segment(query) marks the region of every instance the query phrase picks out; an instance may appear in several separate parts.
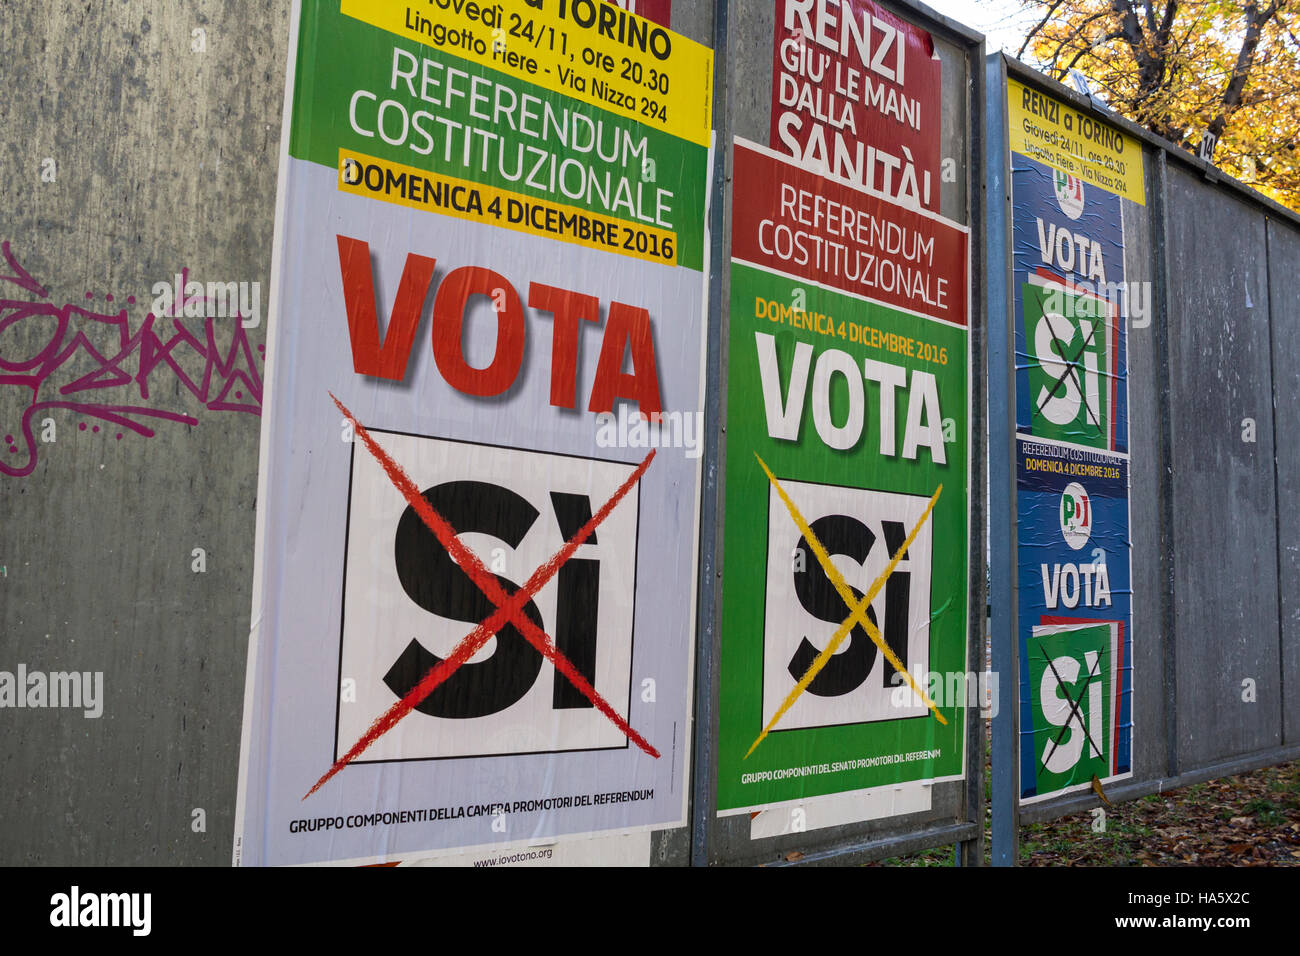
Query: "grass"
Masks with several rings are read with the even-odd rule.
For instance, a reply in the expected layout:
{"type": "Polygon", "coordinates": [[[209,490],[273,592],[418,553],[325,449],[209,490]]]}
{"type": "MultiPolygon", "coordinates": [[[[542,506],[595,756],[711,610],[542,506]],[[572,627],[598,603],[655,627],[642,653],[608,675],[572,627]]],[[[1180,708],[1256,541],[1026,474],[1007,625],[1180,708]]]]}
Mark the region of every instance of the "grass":
{"type": "MultiPolygon", "coordinates": [[[[1024,824],[1019,830],[1019,864],[1026,866],[1166,866],[1171,865],[1300,866],[1300,760],[1145,797],[1105,809],[1104,821],[1087,812],[1044,823],[1024,824]]],[[[870,864],[884,866],[952,866],[954,851],[950,845],[870,864]]],[[[985,861],[990,862],[991,812],[986,812],[985,861]]]]}

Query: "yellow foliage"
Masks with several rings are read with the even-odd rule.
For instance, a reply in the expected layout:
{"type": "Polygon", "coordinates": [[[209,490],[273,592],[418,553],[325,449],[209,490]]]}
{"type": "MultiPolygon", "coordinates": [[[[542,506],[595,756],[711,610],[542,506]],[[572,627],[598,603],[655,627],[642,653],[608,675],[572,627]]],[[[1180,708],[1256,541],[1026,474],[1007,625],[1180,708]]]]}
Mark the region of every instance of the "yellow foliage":
{"type": "Polygon", "coordinates": [[[1300,0],[1237,3],[1196,0],[1021,0],[1038,18],[1023,47],[1048,75],[1065,80],[1070,67],[1080,69],[1111,109],[1194,153],[1206,130],[1218,133],[1214,165],[1293,209],[1300,210],[1300,34],[1300,0]]]}

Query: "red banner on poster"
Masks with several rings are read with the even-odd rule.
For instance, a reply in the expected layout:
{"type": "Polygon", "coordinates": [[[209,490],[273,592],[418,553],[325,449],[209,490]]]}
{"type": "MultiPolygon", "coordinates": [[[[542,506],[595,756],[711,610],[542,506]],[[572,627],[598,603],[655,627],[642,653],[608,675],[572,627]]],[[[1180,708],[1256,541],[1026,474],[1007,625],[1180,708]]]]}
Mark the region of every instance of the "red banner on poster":
{"type": "Polygon", "coordinates": [[[654,22],[665,28],[671,28],[671,0],[605,0],[608,2],[620,7],[629,12],[654,22]]]}
{"type": "Polygon", "coordinates": [[[734,151],[734,191],[746,201],[733,204],[733,258],[964,327],[968,320],[968,230],[923,210],[908,208],[850,184],[831,180],[787,161],[768,150],[736,140],[734,151]]]}
{"type": "Polygon", "coordinates": [[[778,0],[774,48],[770,145],[812,169],[856,182],[903,202],[937,211],[940,191],[941,67],[931,35],[867,0],[778,0]]]}

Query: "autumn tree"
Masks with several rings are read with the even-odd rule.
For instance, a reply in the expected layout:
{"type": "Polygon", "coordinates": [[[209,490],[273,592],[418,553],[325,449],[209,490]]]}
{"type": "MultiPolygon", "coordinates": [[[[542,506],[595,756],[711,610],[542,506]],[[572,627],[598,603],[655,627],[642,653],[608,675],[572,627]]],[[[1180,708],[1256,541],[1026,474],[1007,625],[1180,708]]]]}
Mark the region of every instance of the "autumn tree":
{"type": "Polygon", "coordinates": [[[1300,207],[1300,0],[1247,0],[1237,3],[1226,0],[1020,0],[1037,18],[1020,49],[1052,77],[1065,81],[1071,68],[1079,68],[1110,108],[1194,153],[1208,133],[1217,141],[1212,157],[1217,166],[1291,207],[1300,207]]]}

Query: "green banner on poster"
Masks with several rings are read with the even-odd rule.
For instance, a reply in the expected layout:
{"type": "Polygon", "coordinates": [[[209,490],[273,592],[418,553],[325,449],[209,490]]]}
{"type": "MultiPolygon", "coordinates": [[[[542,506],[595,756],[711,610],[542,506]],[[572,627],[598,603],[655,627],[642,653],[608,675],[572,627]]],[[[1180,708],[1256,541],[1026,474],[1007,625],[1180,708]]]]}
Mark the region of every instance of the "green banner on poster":
{"type": "Polygon", "coordinates": [[[1118,659],[1117,644],[1121,640],[1118,621],[1101,623],[1034,627],[1028,646],[1030,680],[1037,704],[1033,709],[1033,747],[1036,758],[1036,789],[1039,794],[1056,792],[1082,780],[1111,777],[1113,728],[1106,725],[1106,716],[1111,710],[1115,668],[1118,659]]]}

